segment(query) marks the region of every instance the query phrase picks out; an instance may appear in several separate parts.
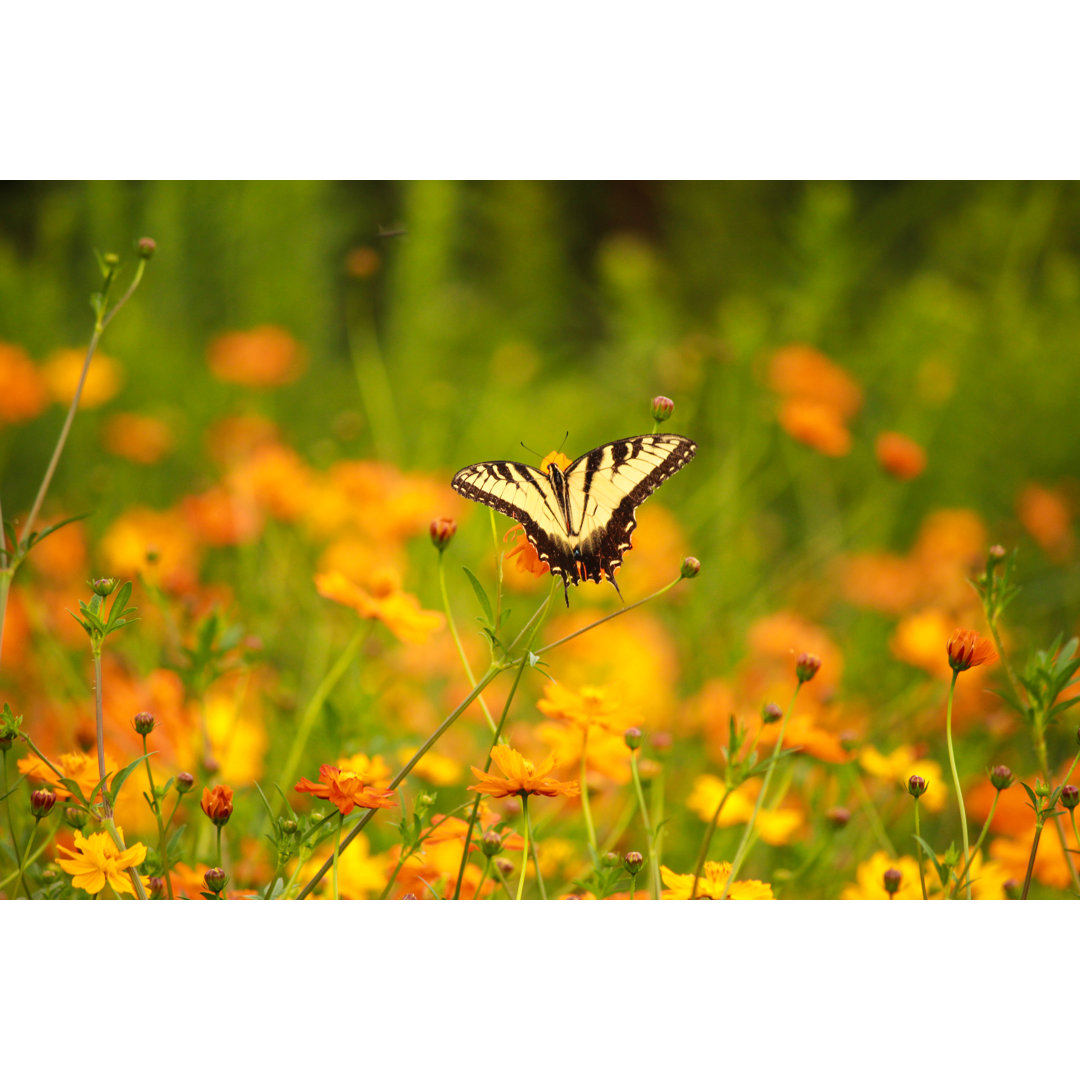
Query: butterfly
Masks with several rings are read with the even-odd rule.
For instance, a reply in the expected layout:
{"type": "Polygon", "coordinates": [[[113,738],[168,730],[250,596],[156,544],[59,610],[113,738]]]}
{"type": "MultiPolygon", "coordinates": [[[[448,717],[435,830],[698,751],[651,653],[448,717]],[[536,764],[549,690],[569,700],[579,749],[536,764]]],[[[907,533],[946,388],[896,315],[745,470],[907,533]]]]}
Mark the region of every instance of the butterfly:
{"type": "Polygon", "coordinates": [[[631,437],[597,447],[573,461],[564,471],[552,462],[546,472],[515,461],[489,461],[471,465],[458,471],[451,482],[453,489],[466,498],[491,507],[519,522],[542,560],[563,579],[565,601],[569,607],[568,585],[586,579],[599,583],[603,572],[619,593],[613,574],[631,544],[630,535],[636,527],[635,510],[661,483],[688,463],[696,454],[696,443],[680,434],[656,434],[631,437]]]}

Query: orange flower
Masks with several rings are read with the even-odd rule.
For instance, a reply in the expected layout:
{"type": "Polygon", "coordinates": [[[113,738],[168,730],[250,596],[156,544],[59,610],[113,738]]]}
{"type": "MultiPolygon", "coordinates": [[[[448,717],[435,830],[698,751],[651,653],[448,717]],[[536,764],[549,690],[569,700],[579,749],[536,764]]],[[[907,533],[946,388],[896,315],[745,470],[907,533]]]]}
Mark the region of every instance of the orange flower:
{"type": "Polygon", "coordinates": [[[389,591],[382,595],[375,595],[352,582],[337,570],[315,575],[315,584],[319,594],[354,609],[361,617],[381,620],[400,640],[421,645],[443,625],[443,617],[440,613],[421,609],[418,600],[410,594],[395,590],[389,591]]]}
{"type": "Polygon", "coordinates": [[[851,436],[838,414],[828,406],[816,401],[802,398],[795,398],[782,402],[777,419],[791,437],[829,456],[842,456],[847,454],[851,447],[851,436]]]}
{"type": "Polygon", "coordinates": [[[224,785],[216,785],[212,790],[205,788],[200,802],[201,809],[214,824],[220,827],[227,823],[233,811],[233,791],[231,787],[224,785]]]}
{"type": "MultiPolygon", "coordinates": [[[[72,885],[93,895],[101,892],[107,882],[115,893],[135,894],[135,889],[126,871],[141,864],[146,857],[147,849],[143,843],[137,843],[121,852],[109,832],[103,832],[84,837],[77,829],[74,834],[74,850],[58,845],[58,851],[64,853],[69,858],[57,858],[57,862],[65,872],[72,875],[72,885]]],[[[123,834],[117,825],[117,833],[123,841],[123,834]]]]}
{"type": "Polygon", "coordinates": [[[285,329],[274,326],[262,326],[246,332],[234,332],[221,335],[212,342],[208,351],[208,364],[214,376],[220,380],[250,387],[262,388],[286,385],[296,381],[304,371],[307,363],[306,352],[285,329]]]}
{"type": "Polygon", "coordinates": [[[614,698],[608,687],[587,686],[577,692],[555,683],[548,683],[545,688],[545,698],[538,703],[539,710],[549,718],[567,720],[583,728],[600,727],[610,732],[621,735],[626,728],[638,725],[643,721],[639,713],[626,709],[618,699],[614,698]]]}
{"type": "Polygon", "coordinates": [[[998,658],[990,639],[981,638],[979,634],[972,630],[955,630],[947,644],[947,652],[950,665],[955,673],[992,662],[998,658]]]}
{"type": "Polygon", "coordinates": [[[1023,526],[1045,552],[1055,558],[1063,558],[1071,552],[1074,541],[1071,525],[1071,512],[1066,501],[1059,492],[1032,483],[1025,486],[1018,499],[1017,512],[1023,526]]]}
{"type": "Polygon", "coordinates": [[[539,768],[516,751],[505,745],[497,745],[492,749],[491,758],[504,775],[500,777],[492,773],[486,773],[474,766],[470,768],[480,782],[468,789],[496,797],[540,795],[550,797],[558,795],[576,796],[580,790],[577,782],[560,782],[550,776],[556,762],[553,757],[547,758],[539,768]]]}
{"type": "MultiPolygon", "coordinates": [[[[698,879],[695,899],[720,899],[731,872],[731,863],[706,861],[703,875],[698,879]]],[[[690,899],[695,874],[677,874],[665,866],[661,866],[660,871],[663,882],[669,889],[663,893],[664,899],[690,899]]],[[[737,900],[773,899],[771,885],[755,880],[733,882],[726,899],[737,900]]]]}
{"type": "Polygon", "coordinates": [[[342,815],[346,816],[355,808],[375,808],[393,806],[397,799],[392,789],[368,788],[362,776],[352,771],[342,770],[333,765],[325,764],[319,768],[320,782],[313,782],[303,778],[294,786],[297,792],[314,795],[332,802],[342,815]]]}
{"type": "Polygon", "coordinates": [[[0,421],[9,423],[29,420],[40,414],[48,403],[47,387],[41,373],[25,351],[18,346],[0,343],[0,421]]]}
{"type": "Polygon", "coordinates": [[[818,350],[806,344],[792,344],[779,349],[773,356],[770,364],[769,379],[771,387],[787,399],[797,399],[822,405],[840,421],[848,420],[861,408],[863,393],[853,377],[818,350]]]}
{"type": "MultiPolygon", "coordinates": [[[[97,758],[77,752],[61,754],[54,762],[64,778],[74,781],[79,787],[84,796],[88,798],[100,779],[97,758]]],[[[17,769],[32,780],[47,783],[51,786],[58,799],[65,800],[73,797],[51,768],[34,755],[19,760],[17,769]]],[[[111,754],[105,753],[105,769],[107,774],[115,775],[117,763],[111,754]]]]}
{"type": "Polygon", "coordinates": [[[190,495],[184,498],[182,508],[190,525],[192,533],[205,543],[214,546],[238,545],[250,542],[260,534],[264,523],[250,500],[237,497],[220,484],[198,495],[190,495]]]}
{"type": "Polygon", "coordinates": [[[518,536],[518,543],[506,553],[506,559],[515,560],[514,564],[519,571],[539,577],[550,571],[547,563],[540,559],[536,549],[528,540],[521,525],[516,525],[509,529],[505,534],[503,538],[504,543],[509,542],[512,537],[518,536]]]}
{"type": "Polygon", "coordinates": [[[193,586],[196,582],[198,558],[197,549],[184,515],[178,510],[155,511],[146,507],[134,506],[119,516],[108,529],[101,543],[102,560],[113,575],[128,577],[140,576],[153,583],[175,591],[182,591],[193,586]]]}
{"type": "MultiPolygon", "coordinates": [[[[76,348],[58,350],[52,354],[43,367],[42,373],[54,400],[65,405],[70,404],[74,397],[85,361],[86,351],[76,348]]],[[[80,408],[92,408],[103,404],[115,396],[123,382],[122,369],[116,360],[100,352],[96,352],[91,362],[80,400],[80,408]]]]}
{"type": "Polygon", "coordinates": [[[103,427],[102,442],[108,452],[138,464],[151,465],[158,462],[170,452],[174,442],[173,432],[169,425],[160,419],[129,413],[118,413],[108,418],[103,427]]]}
{"type": "Polygon", "coordinates": [[[926,452],[920,445],[902,434],[891,432],[884,432],[876,439],[875,448],[877,460],[884,470],[899,480],[906,481],[916,478],[926,467],[926,452]]]}

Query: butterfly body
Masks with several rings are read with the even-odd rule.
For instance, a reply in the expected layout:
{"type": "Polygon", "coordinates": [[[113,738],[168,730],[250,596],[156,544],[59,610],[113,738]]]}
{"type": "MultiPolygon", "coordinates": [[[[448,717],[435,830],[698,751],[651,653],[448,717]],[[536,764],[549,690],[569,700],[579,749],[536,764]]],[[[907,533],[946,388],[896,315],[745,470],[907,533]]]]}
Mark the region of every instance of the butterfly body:
{"type": "Polygon", "coordinates": [[[605,574],[618,591],[614,576],[636,526],[635,510],[656,488],[693,458],[697,444],[685,437],[669,433],[631,437],[597,447],[570,464],[564,471],[552,462],[546,472],[515,461],[485,461],[459,470],[451,485],[462,496],[491,507],[519,522],[541,559],[562,579],[568,605],[568,586],[587,579],[599,583],[605,574]]]}

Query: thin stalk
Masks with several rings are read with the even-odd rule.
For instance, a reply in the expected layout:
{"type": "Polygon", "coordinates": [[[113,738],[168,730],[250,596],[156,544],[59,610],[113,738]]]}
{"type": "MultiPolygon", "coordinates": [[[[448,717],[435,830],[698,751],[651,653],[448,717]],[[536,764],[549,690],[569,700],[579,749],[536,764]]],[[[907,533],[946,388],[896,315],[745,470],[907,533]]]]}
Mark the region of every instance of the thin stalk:
{"type": "Polygon", "coordinates": [[[634,749],[631,755],[631,772],[636,795],[638,801],[647,838],[647,851],[650,867],[650,887],[652,898],[657,901],[660,897],[661,885],[659,867],[659,857],[656,848],[655,838],[640,777],[638,765],[638,750],[634,749]]]}
{"type": "Polygon", "coordinates": [[[531,833],[528,810],[528,794],[522,793],[522,804],[525,826],[524,848],[522,856],[521,870],[515,899],[520,901],[523,897],[524,885],[531,841],[531,833]]]}
{"type": "Polygon", "coordinates": [[[102,811],[104,819],[111,819],[113,815],[105,782],[106,773],[104,751],[103,712],[102,669],[100,648],[93,651],[93,658],[95,681],[95,705],[97,754],[101,789],[102,811]]]}
{"type": "MultiPolygon", "coordinates": [[[[23,863],[23,857],[26,851],[20,852],[17,833],[16,833],[12,808],[12,799],[9,797],[4,799],[10,832],[12,840],[12,847],[15,854],[18,867],[17,874],[19,881],[16,887],[15,894],[17,898],[20,886],[25,890],[29,899],[30,893],[25,881],[23,863]]],[[[4,792],[8,794],[8,772],[7,768],[8,748],[2,749],[2,775],[4,792]]]]}
{"type": "Polygon", "coordinates": [[[1027,900],[1031,881],[1038,847],[1044,822],[1040,820],[1037,822],[1021,897],[1022,900],[1027,900]]]}
{"type": "Polygon", "coordinates": [[[689,899],[695,899],[699,881],[703,872],[708,853],[717,824],[723,808],[732,790],[725,787],[724,793],[719,801],[705,834],[699,853],[695,868],[695,872],[689,899]]]}
{"type": "Polygon", "coordinates": [[[919,871],[922,895],[923,900],[927,900],[928,896],[925,877],[924,863],[924,857],[921,845],[918,841],[920,837],[919,804],[918,797],[914,801],[914,817],[916,844],[916,855],[919,871]]]}
{"type": "Polygon", "coordinates": [[[339,900],[338,873],[338,864],[342,830],[344,819],[343,815],[339,815],[336,833],[336,837],[333,855],[332,888],[332,895],[334,900],[339,900]]]}
{"type": "Polygon", "coordinates": [[[599,853],[595,829],[592,818],[588,795],[587,774],[587,750],[589,731],[589,725],[586,724],[583,730],[582,738],[580,772],[580,789],[582,810],[594,866],[599,866],[599,853]]]}
{"type": "MultiPolygon", "coordinates": [[[[538,845],[532,841],[532,848],[533,860],[536,873],[538,888],[541,900],[546,900],[547,896],[538,856],[538,845]]],[[[532,835],[531,821],[528,809],[528,796],[523,796],[522,806],[526,829],[526,844],[531,843],[532,835]]]]}
{"type": "MultiPolygon", "coordinates": [[[[947,711],[947,745],[951,770],[959,806],[961,822],[963,848],[966,860],[970,855],[966,814],[962,791],[955,759],[952,735],[952,712],[954,693],[959,671],[954,670],[948,696],[947,711]]],[[[971,900],[971,893],[970,880],[966,883],[965,896],[967,900],[971,900]]]]}
{"type": "Polygon", "coordinates": [[[979,836],[974,844],[957,881],[950,891],[951,895],[955,897],[955,892],[961,882],[965,881],[975,857],[981,851],[981,846],[986,837],[998,803],[1001,792],[996,788],[992,805],[979,836]]]}
{"type": "Polygon", "coordinates": [[[158,800],[150,762],[146,735],[142,735],[142,739],[144,754],[144,760],[151,796],[151,807],[157,823],[159,836],[159,846],[167,890],[169,900],[175,899],[171,879],[167,850],[167,838],[160,804],[158,800]]]}
{"type": "Polygon", "coordinates": [[[5,888],[11,881],[20,876],[25,866],[33,864],[52,842],[63,820],[59,815],[55,820],[49,834],[33,852],[24,858],[22,865],[14,870],[6,877],[0,881],[0,889],[5,888]]]}

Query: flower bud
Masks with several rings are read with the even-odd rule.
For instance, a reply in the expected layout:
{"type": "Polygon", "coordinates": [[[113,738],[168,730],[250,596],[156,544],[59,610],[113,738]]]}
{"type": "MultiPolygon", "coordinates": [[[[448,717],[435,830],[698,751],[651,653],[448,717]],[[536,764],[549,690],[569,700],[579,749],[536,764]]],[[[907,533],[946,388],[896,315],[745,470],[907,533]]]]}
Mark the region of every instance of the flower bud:
{"type": "Polygon", "coordinates": [[[134,718],[133,722],[136,733],[142,736],[148,735],[154,730],[155,724],[155,719],[153,715],[148,712],[140,712],[134,718]]]}
{"type": "Polygon", "coordinates": [[[990,777],[992,784],[999,791],[1003,791],[1010,787],[1014,780],[1011,770],[1006,766],[1002,764],[996,766],[991,770],[990,777]]]}
{"type": "Polygon", "coordinates": [[[115,578],[100,578],[92,580],[88,583],[91,589],[96,595],[104,598],[109,596],[115,588],[117,583],[115,578]]]}
{"type": "Polygon", "coordinates": [[[292,818],[279,818],[279,824],[281,832],[286,835],[292,835],[298,832],[299,828],[297,821],[292,818]]]}
{"type": "Polygon", "coordinates": [[[514,869],[514,864],[508,859],[500,858],[494,860],[493,865],[497,871],[502,877],[506,877],[513,873],[514,869]]]}
{"type": "Polygon", "coordinates": [[[65,808],[65,816],[66,820],[73,828],[81,830],[86,825],[88,818],[87,812],[82,806],[69,806],[65,808]]]}
{"type": "Polygon", "coordinates": [[[1073,810],[1080,802],[1080,790],[1075,785],[1067,784],[1061,789],[1060,798],[1062,804],[1066,809],[1073,810]]]}
{"type": "Polygon", "coordinates": [[[674,404],[672,400],[664,396],[655,396],[651,404],[651,414],[653,419],[659,423],[661,423],[669,419],[673,412],[674,408],[674,404]]]}
{"type": "Polygon", "coordinates": [[[927,781],[921,776],[917,775],[913,775],[908,778],[907,787],[908,792],[913,798],[918,799],[926,792],[928,785],[927,781]]]}
{"type": "Polygon", "coordinates": [[[769,702],[762,707],[761,714],[762,723],[767,725],[775,723],[781,720],[784,714],[783,710],[777,703],[769,702]]]}
{"type": "Polygon", "coordinates": [[[165,879],[160,876],[151,876],[148,881],[148,893],[149,899],[158,900],[164,897],[166,890],[166,886],[165,879]]]}
{"type": "Polygon", "coordinates": [[[644,856],[639,851],[629,851],[623,859],[623,865],[629,874],[634,878],[642,870],[644,863],[644,856]]]}
{"type": "Polygon", "coordinates": [[[200,807],[206,815],[216,826],[220,827],[227,823],[233,811],[233,791],[228,785],[217,785],[212,789],[204,789],[200,803],[200,807]]]}
{"type": "Polygon", "coordinates": [[[636,727],[630,727],[624,731],[624,741],[627,747],[632,750],[636,750],[641,746],[643,738],[643,734],[640,728],[636,727]]]}
{"type": "Polygon", "coordinates": [[[680,577],[684,579],[690,579],[696,577],[700,573],[701,567],[700,561],[696,558],[691,556],[685,558],[682,564],[680,572],[680,577]]]}
{"type": "Polygon", "coordinates": [[[997,659],[997,655],[989,640],[981,637],[975,630],[955,630],[947,642],[947,654],[950,666],[954,672],[958,673],[997,659]]]}
{"type": "Polygon", "coordinates": [[[611,851],[605,853],[601,861],[603,866],[609,869],[618,866],[622,861],[617,852],[611,851]]]}
{"type": "Polygon", "coordinates": [[[136,247],[138,257],[144,260],[149,260],[154,254],[156,250],[156,243],[152,238],[144,237],[138,240],[136,247]]]}
{"type": "Polygon", "coordinates": [[[195,780],[194,776],[188,772],[180,772],[175,778],[175,786],[178,792],[183,793],[189,792],[193,787],[195,780]]]}
{"type": "Polygon", "coordinates": [[[503,849],[503,841],[501,836],[493,830],[487,830],[482,836],[480,842],[481,851],[486,857],[490,858],[498,854],[503,849]]]}
{"type": "Polygon", "coordinates": [[[442,517],[431,521],[429,531],[432,542],[440,552],[446,549],[456,532],[457,524],[455,520],[451,518],[442,517]]]}
{"type": "Polygon", "coordinates": [[[218,895],[224,890],[228,880],[228,878],[223,868],[216,867],[207,870],[204,876],[204,880],[208,890],[218,895]]]}
{"type": "Polygon", "coordinates": [[[107,267],[113,268],[118,266],[120,263],[120,257],[114,253],[106,253],[102,258],[103,264],[107,267]]]}
{"type": "Polygon", "coordinates": [[[988,554],[991,565],[998,563],[1006,557],[1006,549],[1000,544],[990,546],[988,554]]]}
{"type": "Polygon", "coordinates": [[[843,828],[850,822],[851,816],[851,812],[847,807],[841,806],[835,806],[826,811],[825,818],[834,829],[838,830],[843,828]]]}
{"type": "Polygon", "coordinates": [[[30,796],[31,812],[36,819],[40,820],[51,814],[56,802],[56,795],[53,791],[46,789],[32,791],[30,796]]]}
{"type": "Polygon", "coordinates": [[[1022,892],[1022,883],[1015,878],[1010,877],[1003,883],[1003,889],[1008,899],[1013,900],[1017,900],[1021,898],[1022,892]]]}
{"type": "Polygon", "coordinates": [[[347,274],[352,277],[360,279],[370,278],[378,271],[381,261],[380,255],[374,248],[366,246],[353,249],[346,256],[345,267],[347,274]]]}
{"type": "Polygon", "coordinates": [[[902,875],[901,870],[891,867],[883,873],[883,881],[884,887],[890,898],[898,892],[901,883],[902,875]]]}
{"type": "Polygon", "coordinates": [[[669,750],[673,743],[673,738],[670,732],[665,732],[661,731],[654,733],[651,737],[651,744],[654,749],[659,752],[663,752],[669,750]]]}
{"type": "Polygon", "coordinates": [[[807,682],[813,679],[821,667],[821,660],[816,655],[805,653],[801,653],[796,660],[796,674],[800,684],[807,682]]]}
{"type": "Polygon", "coordinates": [[[1045,779],[1040,777],[1035,780],[1033,788],[1037,796],[1044,799],[1048,797],[1050,793],[1050,788],[1045,779]]]}

